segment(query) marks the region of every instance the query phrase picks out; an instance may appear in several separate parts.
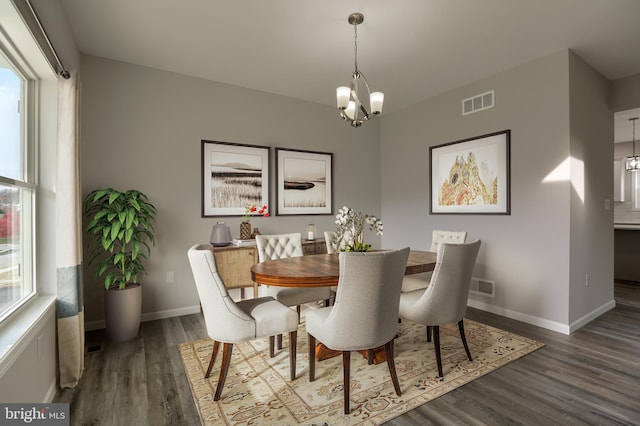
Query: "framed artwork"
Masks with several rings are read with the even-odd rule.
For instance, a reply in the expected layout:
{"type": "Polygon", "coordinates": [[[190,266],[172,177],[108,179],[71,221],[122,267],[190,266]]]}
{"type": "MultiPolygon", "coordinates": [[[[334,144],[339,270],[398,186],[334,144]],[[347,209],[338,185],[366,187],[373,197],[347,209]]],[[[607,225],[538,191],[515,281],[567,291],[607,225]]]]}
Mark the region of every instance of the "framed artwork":
{"type": "Polygon", "coordinates": [[[430,214],[510,214],[510,129],[498,132],[430,147],[429,153],[431,182],[430,193],[430,214]]]}
{"type": "Polygon", "coordinates": [[[327,153],[308,151],[276,148],[276,171],[277,179],[276,192],[277,204],[276,215],[299,215],[322,214],[332,214],[332,153],[327,153]]]}
{"type": "Polygon", "coordinates": [[[201,176],[202,182],[202,198],[201,211],[202,217],[225,216],[240,216],[245,214],[245,204],[268,205],[269,201],[269,161],[270,147],[202,140],[201,144],[202,170],[201,176]]]}

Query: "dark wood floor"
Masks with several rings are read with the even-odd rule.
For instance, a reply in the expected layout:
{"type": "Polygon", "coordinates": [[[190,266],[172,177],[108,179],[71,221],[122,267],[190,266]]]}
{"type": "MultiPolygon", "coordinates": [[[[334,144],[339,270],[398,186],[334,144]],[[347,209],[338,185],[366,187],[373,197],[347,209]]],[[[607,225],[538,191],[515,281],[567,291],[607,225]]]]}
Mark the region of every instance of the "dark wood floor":
{"type": "MultiPolygon", "coordinates": [[[[399,426],[419,425],[640,425],[640,308],[627,304],[621,304],[569,336],[564,335],[473,309],[467,310],[469,318],[544,342],[545,347],[397,418],[386,424],[399,426]]],[[[206,337],[204,322],[199,314],[142,323],[139,337],[132,342],[116,344],[103,341],[99,333],[91,333],[88,337],[85,371],[79,387],[60,391],[53,402],[70,402],[72,425],[197,425],[199,420],[176,347],[180,343],[206,337]]]]}

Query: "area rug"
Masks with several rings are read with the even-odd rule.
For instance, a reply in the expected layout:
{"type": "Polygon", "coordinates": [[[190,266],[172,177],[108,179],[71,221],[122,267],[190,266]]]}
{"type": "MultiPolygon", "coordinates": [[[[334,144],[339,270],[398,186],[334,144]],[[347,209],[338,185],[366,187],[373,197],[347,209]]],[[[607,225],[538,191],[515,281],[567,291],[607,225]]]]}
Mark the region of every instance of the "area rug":
{"type": "Polygon", "coordinates": [[[220,353],[209,379],[204,379],[213,346],[211,340],[200,340],[179,345],[179,350],[201,420],[203,425],[376,425],[385,422],[511,362],[545,345],[508,332],[466,319],[465,330],[473,361],[468,361],[455,324],[441,327],[440,333],[444,380],[437,379],[437,369],[433,344],[426,342],[425,326],[403,321],[398,328],[398,335],[395,341],[395,364],[403,396],[396,396],[386,362],[369,366],[363,357],[354,352],[351,357],[351,414],[346,416],[343,412],[342,356],[316,362],[316,380],[310,383],[308,379],[307,336],[303,321],[298,331],[297,380],[289,381],[288,341],[284,337],[283,350],[277,351],[274,359],[268,356],[268,339],[260,339],[247,343],[234,345],[231,364],[220,401],[213,401],[221,362],[220,353]]]}

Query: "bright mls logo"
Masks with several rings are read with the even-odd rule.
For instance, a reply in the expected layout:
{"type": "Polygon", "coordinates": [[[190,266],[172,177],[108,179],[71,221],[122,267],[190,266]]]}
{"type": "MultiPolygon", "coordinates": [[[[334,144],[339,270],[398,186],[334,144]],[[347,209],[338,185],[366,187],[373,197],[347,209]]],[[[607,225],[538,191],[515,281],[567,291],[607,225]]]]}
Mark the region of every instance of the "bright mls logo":
{"type": "Polygon", "coordinates": [[[16,403],[12,404],[0,404],[0,425],[22,425],[29,424],[47,426],[70,426],[69,411],[69,404],[60,403],[44,404],[23,404],[16,403]]]}

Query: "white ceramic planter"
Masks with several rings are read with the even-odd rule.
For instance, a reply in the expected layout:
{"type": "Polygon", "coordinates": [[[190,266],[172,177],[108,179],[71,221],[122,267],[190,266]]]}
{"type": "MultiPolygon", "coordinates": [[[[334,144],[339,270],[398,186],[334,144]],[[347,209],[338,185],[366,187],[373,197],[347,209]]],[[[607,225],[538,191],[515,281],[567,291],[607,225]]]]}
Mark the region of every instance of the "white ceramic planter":
{"type": "Polygon", "coordinates": [[[106,330],[108,336],[110,340],[118,342],[130,341],[137,336],[139,329],[141,314],[142,288],[140,284],[129,286],[122,290],[109,290],[105,291],[104,306],[106,330]]]}

